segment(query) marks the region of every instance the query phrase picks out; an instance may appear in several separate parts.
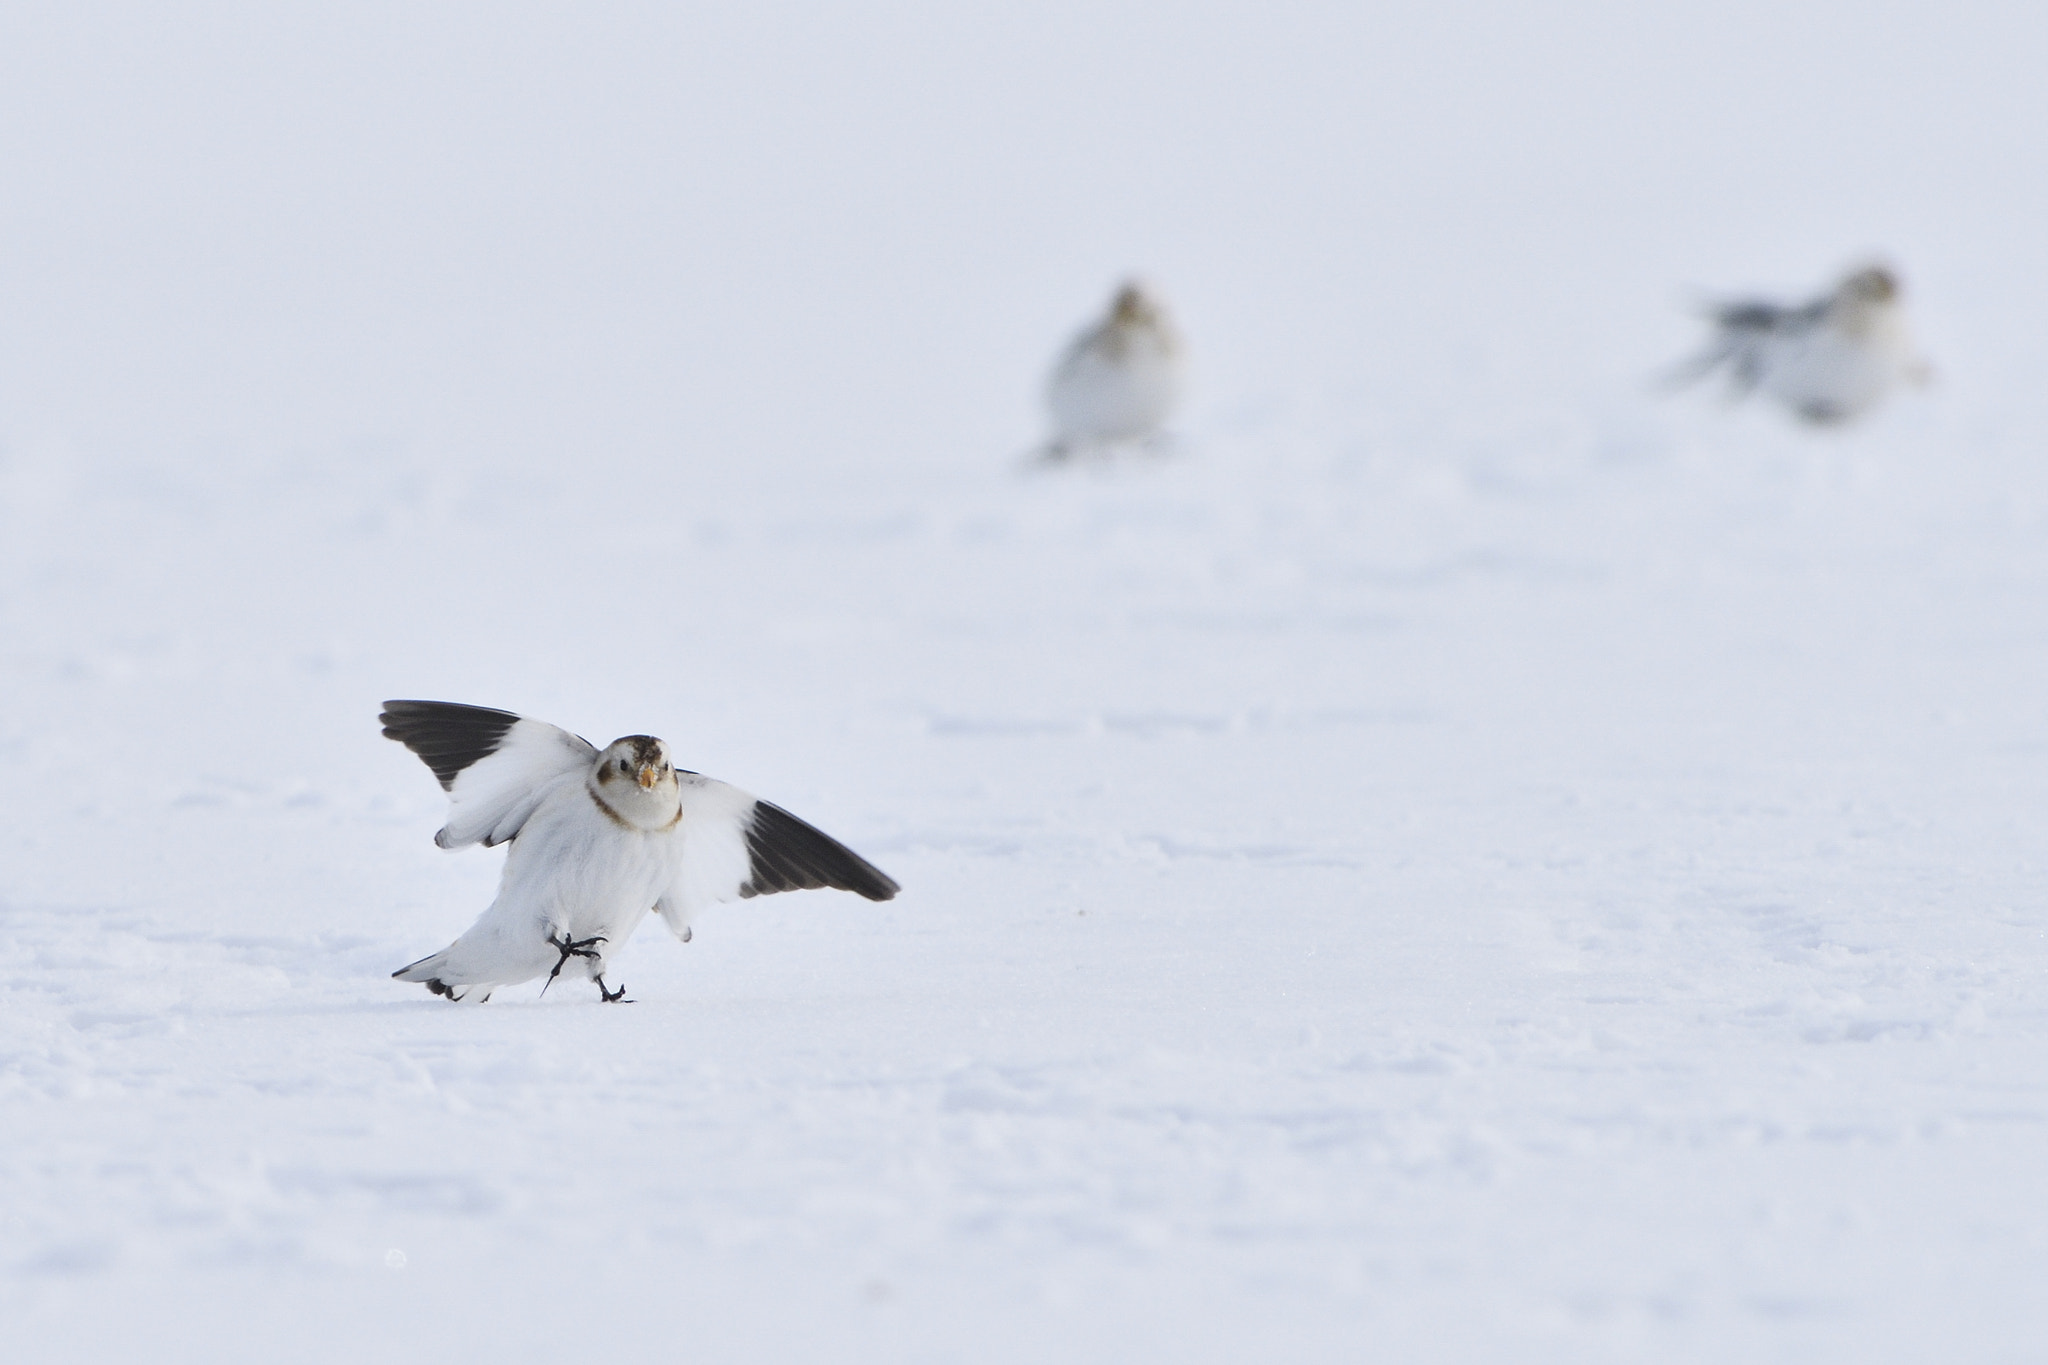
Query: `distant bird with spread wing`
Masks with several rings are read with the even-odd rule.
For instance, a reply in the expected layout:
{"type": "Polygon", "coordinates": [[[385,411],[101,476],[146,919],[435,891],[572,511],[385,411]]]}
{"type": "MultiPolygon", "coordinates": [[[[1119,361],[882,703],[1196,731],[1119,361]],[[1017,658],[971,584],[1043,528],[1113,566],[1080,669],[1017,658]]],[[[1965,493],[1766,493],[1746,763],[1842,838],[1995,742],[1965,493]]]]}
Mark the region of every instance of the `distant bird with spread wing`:
{"type": "Polygon", "coordinates": [[[449,818],[434,840],[442,848],[511,843],[497,897],[473,925],[445,949],[392,973],[452,1000],[487,1000],[494,987],[569,973],[595,982],[605,1002],[624,999],[624,987],[606,987],[607,964],[652,908],[687,943],[693,916],[711,903],[783,891],[831,887],[885,902],[900,890],[897,883],[851,850],[780,808],[722,782],[674,767],[666,743],[649,735],[626,735],[603,749],[553,725],[494,709],[434,701],[396,700],[384,703],[382,732],[422,757],[451,798],[449,818]]]}
{"type": "Polygon", "coordinates": [[[1705,312],[1715,331],[1706,349],[1672,373],[1674,382],[1688,383],[1725,368],[1734,395],[1760,391],[1782,403],[1805,421],[1818,425],[1838,424],[1867,412],[1903,382],[1924,383],[1931,371],[1917,353],[1905,324],[1897,276],[1884,265],[1868,265],[1848,275],[1832,291],[1798,306],[1751,300],[1710,305],[1705,312]]]}

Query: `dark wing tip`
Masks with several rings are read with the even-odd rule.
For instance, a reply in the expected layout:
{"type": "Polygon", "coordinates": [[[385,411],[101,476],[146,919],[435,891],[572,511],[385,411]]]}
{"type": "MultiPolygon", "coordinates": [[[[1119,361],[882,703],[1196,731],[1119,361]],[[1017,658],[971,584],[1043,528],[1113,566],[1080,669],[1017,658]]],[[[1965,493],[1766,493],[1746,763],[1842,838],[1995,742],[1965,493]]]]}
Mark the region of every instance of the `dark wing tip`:
{"type": "Polygon", "coordinates": [[[425,700],[387,700],[379,717],[385,737],[399,741],[426,762],[444,789],[450,789],[457,776],[466,768],[495,751],[507,733],[522,717],[497,709],[425,700]]]}
{"type": "Polygon", "coordinates": [[[1712,304],[1708,310],[1708,316],[1720,326],[1734,330],[1769,331],[1781,324],[1788,310],[1780,305],[1754,300],[1733,300],[1712,304]]]}
{"type": "Polygon", "coordinates": [[[740,892],[742,898],[799,889],[833,888],[852,891],[874,901],[889,901],[900,889],[899,884],[843,844],[770,802],[756,801],[746,835],[751,864],[750,877],[740,892]]]}

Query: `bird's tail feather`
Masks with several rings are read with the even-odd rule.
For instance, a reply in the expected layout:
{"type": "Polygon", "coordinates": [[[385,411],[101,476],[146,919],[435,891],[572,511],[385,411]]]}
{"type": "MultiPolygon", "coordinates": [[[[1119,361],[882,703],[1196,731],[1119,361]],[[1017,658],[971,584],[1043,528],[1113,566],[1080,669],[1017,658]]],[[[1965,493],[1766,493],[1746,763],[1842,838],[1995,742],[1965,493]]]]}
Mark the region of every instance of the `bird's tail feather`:
{"type": "Polygon", "coordinates": [[[435,977],[444,965],[448,955],[446,949],[398,969],[391,974],[394,979],[405,981],[423,983],[435,977]]]}
{"type": "Polygon", "coordinates": [[[391,973],[394,979],[423,984],[435,995],[444,996],[453,1001],[467,1001],[481,1003],[489,999],[492,987],[488,984],[480,986],[466,982],[449,982],[442,974],[447,971],[447,960],[451,950],[444,950],[391,973]]]}

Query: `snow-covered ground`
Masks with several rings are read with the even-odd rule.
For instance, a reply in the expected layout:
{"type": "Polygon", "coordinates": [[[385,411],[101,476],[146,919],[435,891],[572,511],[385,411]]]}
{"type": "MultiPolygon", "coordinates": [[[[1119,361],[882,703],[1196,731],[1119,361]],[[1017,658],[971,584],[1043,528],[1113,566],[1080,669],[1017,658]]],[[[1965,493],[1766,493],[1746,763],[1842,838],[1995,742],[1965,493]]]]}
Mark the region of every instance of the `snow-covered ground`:
{"type": "Polygon", "coordinates": [[[0,1324],[9,1360],[695,1359],[700,1360],[2038,1361],[2048,1354],[2048,363],[2048,99],[2036,76],[2048,15],[2023,5],[1265,7],[751,7],[746,18],[613,8],[10,5],[0,20],[0,966],[0,1324]],[[637,1004],[600,1008],[588,986],[455,1008],[386,976],[459,932],[490,897],[500,854],[436,850],[442,793],[374,718],[392,695],[505,705],[604,740],[638,730],[841,836],[905,885],[887,905],[820,891],[724,907],[683,947],[648,925],[619,963],[637,1004]],[[1873,249],[1898,262],[1940,382],[1837,434],[1649,383],[1695,341],[1691,290],[1810,291],[1873,249]],[[1196,351],[1196,400],[1168,457],[1027,473],[1044,365],[1129,268],[1159,281],[1196,351]]]}

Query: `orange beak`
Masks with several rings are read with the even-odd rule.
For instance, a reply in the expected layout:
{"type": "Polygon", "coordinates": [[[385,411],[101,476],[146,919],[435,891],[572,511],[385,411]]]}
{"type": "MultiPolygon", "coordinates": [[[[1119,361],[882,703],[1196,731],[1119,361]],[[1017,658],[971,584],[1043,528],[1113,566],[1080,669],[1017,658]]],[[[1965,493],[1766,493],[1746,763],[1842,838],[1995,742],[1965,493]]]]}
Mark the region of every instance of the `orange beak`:
{"type": "Polygon", "coordinates": [[[650,764],[640,766],[637,776],[639,786],[645,790],[650,790],[657,782],[659,775],[658,770],[650,764]]]}

